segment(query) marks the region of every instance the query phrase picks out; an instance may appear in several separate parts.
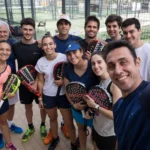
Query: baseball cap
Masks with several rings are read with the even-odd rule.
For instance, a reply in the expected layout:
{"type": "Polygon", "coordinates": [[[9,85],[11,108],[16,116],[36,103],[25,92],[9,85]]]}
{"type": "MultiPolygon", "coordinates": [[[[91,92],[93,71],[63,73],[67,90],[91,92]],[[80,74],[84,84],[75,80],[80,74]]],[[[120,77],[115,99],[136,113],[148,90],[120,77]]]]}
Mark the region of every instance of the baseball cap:
{"type": "Polygon", "coordinates": [[[74,42],[69,42],[67,45],[65,52],[66,53],[70,51],[75,51],[81,48],[82,47],[78,44],[80,43],[74,42]]]}
{"type": "Polygon", "coordinates": [[[57,22],[57,26],[60,20],[65,20],[69,22],[71,25],[71,21],[68,15],[64,14],[61,14],[58,19],[57,22]]]}

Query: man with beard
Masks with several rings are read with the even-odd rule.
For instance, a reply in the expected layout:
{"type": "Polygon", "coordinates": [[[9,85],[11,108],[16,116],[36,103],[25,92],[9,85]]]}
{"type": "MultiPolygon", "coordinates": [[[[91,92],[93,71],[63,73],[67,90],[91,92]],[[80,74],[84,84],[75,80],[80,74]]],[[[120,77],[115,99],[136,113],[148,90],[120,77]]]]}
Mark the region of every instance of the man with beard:
{"type": "MultiPolygon", "coordinates": [[[[14,53],[18,63],[18,69],[26,65],[31,65],[35,66],[37,62],[37,61],[43,54],[42,50],[38,47],[38,43],[37,42],[34,38],[35,28],[35,21],[31,18],[24,18],[21,22],[21,28],[23,35],[22,40],[14,45],[13,46],[14,53]]],[[[28,123],[28,128],[22,138],[22,141],[25,142],[30,138],[31,134],[35,132],[35,131],[32,119],[33,116],[32,103],[34,99],[37,104],[38,104],[38,98],[31,92],[22,85],[21,84],[19,92],[20,96],[20,102],[25,105],[26,118],[28,123]]],[[[41,138],[44,139],[47,133],[46,134],[45,119],[46,115],[44,110],[42,109],[40,110],[41,116],[41,127],[40,125],[41,138]]],[[[37,87],[37,77],[33,85],[32,86],[36,89],[37,87]]]]}
{"type": "MultiPolygon", "coordinates": [[[[84,29],[85,31],[85,39],[84,39],[80,41],[79,42],[83,49],[84,49],[85,53],[85,57],[89,60],[91,56],[91,53],[88,51],[86,51],[87,48],[89,43],[93,41],[94,40],[96,40],[97,34],[99,30],[100,26],[100,22],[98,18],[95,16],[88,16],[85,21],[84,29]]],[[[105,43],[103,40],[102,43],[103,41],[105,45],[105,43]]]]}
{"type": "Polygon", "coordinates": [[[150,145],[149,141],[150,137],[150,108],[149,110],[150,102],[150,83],[142,80],[139,72],[140,66],[140,58],[136,56],[135,50],[127,41],[119,40],[121,41],[116,41],[108,43],[108,44],[104,49],[106,63],[108,72],[113,83],[117,85],[121,91],[123,97],[119,99],[113,106],[114,121],[115,131],[117,137],[118,143],[118,150],[150,150],[150,145]]]}
{"type": "MultiPolygon", "coordinates": [[[[8,100],[9,104],[8,117],[8,123],[10,130],[11,131],[17,134],[19,134],[23,132],[22,128],[17,126],[13,123],[13,119],[15,110],[15,105],[18,100],[18,96],[16,95],[18,95],[17,93],[14,97],[8,100]]],[[[0,41],[6,40],[11,46],[12,46],[16,41],[10,38],[9,37],[9,25],[5,22],[1,20],[0,21],[0,41]]],[[[14,55],[12,50],[11,53],[11,54],[8,60],[7,59],[7,63],[11,68],[11,72],[15,74],[16,72],[15,64],[15,60],[14,55]]],[[[1,133],[0,134],[0,147],[1,149],[4,145],[3,137],[1,133]]]]}
{"type": "Polygon", "coordinates": [[[141,60],[140,73],[143,79],[147,81],[150,81],[150,44],[148,43],[144,43],[141,39],[140,37],[142,32],[140,23],[138,19],[134,18],[129,18],[124,21],[123,20],[122,27],[124,39],[130,43],[135,49],[136,54],[141,60]]]}

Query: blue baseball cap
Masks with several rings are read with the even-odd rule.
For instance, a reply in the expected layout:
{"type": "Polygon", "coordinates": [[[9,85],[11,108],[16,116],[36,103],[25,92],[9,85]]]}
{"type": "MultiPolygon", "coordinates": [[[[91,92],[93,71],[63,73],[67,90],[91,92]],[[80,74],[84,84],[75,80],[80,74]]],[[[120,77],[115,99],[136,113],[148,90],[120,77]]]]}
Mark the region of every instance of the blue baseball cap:
{"type": "Polygon", "coordinates": [[[81,46],[76,42],[69,42],[67,45],[65,52],[66,53],[70,51],[75,51],[81,48],[81,46]]]}

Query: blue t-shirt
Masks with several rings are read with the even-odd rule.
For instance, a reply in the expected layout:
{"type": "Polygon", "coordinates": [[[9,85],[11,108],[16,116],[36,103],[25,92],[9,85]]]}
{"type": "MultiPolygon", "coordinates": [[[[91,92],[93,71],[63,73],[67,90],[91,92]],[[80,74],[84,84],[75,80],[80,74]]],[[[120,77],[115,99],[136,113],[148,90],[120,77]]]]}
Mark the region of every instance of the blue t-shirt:
{"type": "MultiPolygon", "coordinates": [[[[14,73],[15,75],[16,71],[15,62],[15,58],[13,50],[12,49],[11,54],[9,58],[8,57],[7,63],[11,68],[12,73],[14,73]]],[[[13,39],[9,38],[8,40],[9,44],[10,42],[11,48],[13,47],[11,46],[17,42],[13,39]]]]}
{"type": "Polygon", "coordinates": [[[64,54],[65,53],[66,45],[68,42],[74,41],[78,41],[82,40],[82,38],[78,36],[71,35],[69,34],[68,38],[66,40],[62,40],[57,37],[57,36],[58,35],[54,36],[54,40],[56,44],[56,52],[59,52],[64,54]]]}
{"type": "Polygon", "coordinates": [[[118,150],[150,150],[150,93],[149,95],[150,89],[150,83],[146,82],[147,81],[142,81],[138,88],[134,91],[124,98],[120,98],[116,103],[114,106],[113,110],[114,116],[114,121],[115,131],[118,141],[118,150]]]}
{"type": "Polygon", "coordinates": [[[89,62],[88,61],[88,66],[85,72],[82,76],[78,76],[74,71],[74,67],[73,65],[69,63],[67,67],[65,68],[64,73],[64,77],[70,81],[70,82],[75,81],[80,82],[84,84],[85,84],[86,88],[88,89],[92,86],[96,84],[97,81],[94,74],[92,72],[91,66],[89,62]]]}

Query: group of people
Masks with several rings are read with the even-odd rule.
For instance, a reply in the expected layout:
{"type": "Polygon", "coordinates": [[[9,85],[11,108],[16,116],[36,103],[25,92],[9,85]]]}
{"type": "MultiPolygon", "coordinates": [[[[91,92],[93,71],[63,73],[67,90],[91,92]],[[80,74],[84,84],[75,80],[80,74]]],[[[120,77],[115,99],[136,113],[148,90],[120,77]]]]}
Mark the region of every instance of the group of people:
{"type": "MultiPolygon", "coordinates": [[[[20,23],[23,36],[21,40],[16,42],[9,38],[9,27],[7,23],[0,21],[0,99],[2,99],[2,88],[10,73],[16,73],[15,67],[15,58],[18,64],[18,69],[29,64],[34,65],[38,74],[32,86],[40,92],[42,96],[38,97],[36,96],[22,85],[19,87],[19,97],[20,101],[25,107],[25,115],[29,126],[22,137],[22,142],[27,142],[35,131],[33,120],[33,111],[32,107],[33,99],[39,105],[41,116],[40,134],[44,144],[49,144],[48,150],[54,150],[59,142],[57,114],[58,108],[62,114],[62,118],[61,128],[65,136],[70,138],[71,150],[86,150],[87,134],[85,126],[89,126],[92,132],[92,138],[94,142],[94,150],[100,149],[101,150],[137,150],[141,149],[150,150],[149,138],[150,134],[150,121],[149,96],[150,84],[146,81],[150,81],[150,44],[143,42],[140,37],[142,32],[139,20],[135,18],[129,18],[123,21],[121,17],[117,15],[112,15],[108,16],[105,22],[107,32],[110,38],[103,41],[97,38],[97,34],[100,28],[100,20],[95,16],[90,16],[86,18],[84,27],[85,33],[85,39],[69,34],[71,23],[69,16],[62,14],[57,21],[58,34],[53,37],[48,34],[44,35],[40,42],[34,39],[35,27],[35,21],[31,18],[23,18],[20,23]],[[65,91],[66,86],[73,81],[84,83],[88,90],[92,85],[98,85],[107,90],[111,96],[113,103],[112,110],[108,110],[96,104],[90,96],[86,95],[83,98],[86,103],[79,102],[75,104],[65,91]],[[53,69],[55,64],[62,61],[68,63],[63,72],[63,77],[59,77],[59,80],[55,80],[53,76],[53,69]],[[103,51],[97,51],[92,53],[87,50],[88,44],[94,40],[100,40],[105,46],[103,51]],[[97,113],[92,116],[87,111],[84,118],[80,111],[88,107],[93,108],[97,113]],[[50,121],[50,127],[47,134],[45,123],[46,113],[50,121]],[[75,120],[78,130],[78,138],[77,136],[73,119],[75,120]],[[59,95],[56,97],[58,86],[62,86],[59,95]]],[[[17,100],[17,95],[8,94],[8,100],[5,100],[0,109],[0,148],[4,147],[4,139],[5,141],[7,150],[14,150],[18,149],[12,143],[10,137],[10,130],[16,133],[23,133],[22,128],[17,126],[13,123],[14,107],[17,100]]]]}

